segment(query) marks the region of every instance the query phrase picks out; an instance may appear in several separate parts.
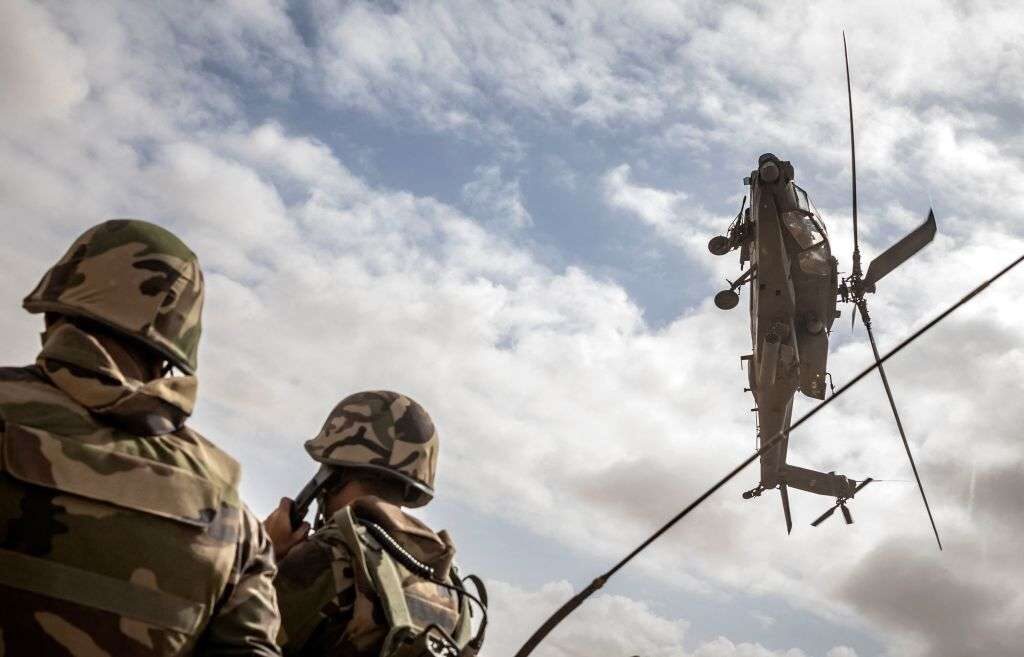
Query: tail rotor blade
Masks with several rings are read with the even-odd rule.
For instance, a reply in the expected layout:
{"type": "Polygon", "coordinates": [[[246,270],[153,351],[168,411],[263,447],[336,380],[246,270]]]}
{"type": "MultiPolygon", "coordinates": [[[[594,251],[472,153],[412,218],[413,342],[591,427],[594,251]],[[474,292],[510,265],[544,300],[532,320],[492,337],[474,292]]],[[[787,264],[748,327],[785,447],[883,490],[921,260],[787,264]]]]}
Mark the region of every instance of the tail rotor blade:
{"type": "Polygon", "coordinates": [[[844,504],[839,507],[842,512],[846,524],[850,525],[854,523],[853,519],[852,514],[848,508],[844,504]]]}
{"type": "Polygon", "coordinates": [[[820,516],[811,523],[811,527],[816,527],[830,517],[835,511],[838,505],[837,505],[830,508],[820,516]]]}
{"type": "Polygon", "coordinates": [[[933,240],[936,233],[936,224],[933,211],[930,209],[927,220],[873,260],[869,265],[867,273],[864,278],[864,285],[866,290],[873,291],[876,283],[889,273],[905,262],[933,240]]]}
{"type": "MultiPolygon", "coordinates": [[[[911,466],[932,528],[939,548],[942,551],[942,544],[926,494],[901,421],[887,377],[885,370],[880,361],[880,357],[871,327],[869,322],[864,322],[876,362],[878,366],[878,371],[899,431],[901,439],[911,466]]],[[[865,480],[864,485],[871,480],[865,480]]]]}
{"type": "Polygon", "coordinates": [[[870,477],[867,478],[860,482],[854,489],[853,493],[854,495],[874,480],[870,477]]]}
{"type": "Polygon", "coordinates": [[[793,526],[790,508],[787,485],[783,483],[784,484],[780,484],[780,492],[783,508],[787,530],[787,534],[791,534],[792,526],[793,526]]]}

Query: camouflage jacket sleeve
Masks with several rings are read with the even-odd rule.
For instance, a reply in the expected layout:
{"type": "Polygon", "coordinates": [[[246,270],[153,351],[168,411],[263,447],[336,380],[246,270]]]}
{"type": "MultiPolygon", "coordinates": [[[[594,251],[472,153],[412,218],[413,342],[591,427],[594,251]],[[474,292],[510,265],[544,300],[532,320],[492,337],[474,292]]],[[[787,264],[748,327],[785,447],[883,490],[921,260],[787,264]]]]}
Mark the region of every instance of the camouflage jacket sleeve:
{"type": "Polygon", "coordinates": [[[356,594],[351,565],[351,558],[345,546],[338,541],[331,540],[330,532],[319,532],[307,540],[294,547],[280,563],[275,585],[281,612],[281,631],[278,638],[285,656],[334,654],[333,650],[338,648],[352,616],[356,594]]]}
{"type": "Polygon", "coordinates": [[[231,577],[197,648],[196,654],[203,656],[246,656],[273,657],[281,654],[275,640],[278,633],[280,622],[273,581],[276,573],[272,546],[261,524],[248,508],[244,508],[241,517],[240,535],[231,577]]]}

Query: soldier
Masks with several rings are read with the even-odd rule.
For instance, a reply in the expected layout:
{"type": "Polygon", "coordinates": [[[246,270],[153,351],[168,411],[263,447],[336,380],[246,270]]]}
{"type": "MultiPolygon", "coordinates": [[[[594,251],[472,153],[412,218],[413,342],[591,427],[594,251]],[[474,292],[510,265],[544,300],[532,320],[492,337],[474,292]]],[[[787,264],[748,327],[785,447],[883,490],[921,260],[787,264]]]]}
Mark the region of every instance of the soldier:
{"type": "MultiPolygon", "coordinates": [[[[331,412],[318,435],[304,444],[311,457],[323,465],[312,483],[319,506],[318,528],[308,540],[302,540],[307,527],[293,530],[305,508],[295,514],[292,500],[285,498],[265,522],[280,560],[276,585],[282,616],[281,644],[285,655],[343,655],[347,657],[410,655],[476,655],[484,635],[470,638],[469,599],[452,564],[455,548],[446,531],[436,533],[400,508],[425,506],[432,498],[439,442],[431,418],[417,402],[392,391],[359,392],[342,400],[331,412]]],[[[482,594],[478,578],[471,578],[482,594]]]]}
{"type": "Polygon", "coordinates": [[[185,424],[194,406],[203,280],[196,256],[169,231],[139,220],[112,220],[86,231],[23,302],[29,313],[46,313],[43,346],[34,366],[0,369],[0,656],[63,656],[279,655],[272,547],[260,524],[238,498],[239,465],[185,424]]]}

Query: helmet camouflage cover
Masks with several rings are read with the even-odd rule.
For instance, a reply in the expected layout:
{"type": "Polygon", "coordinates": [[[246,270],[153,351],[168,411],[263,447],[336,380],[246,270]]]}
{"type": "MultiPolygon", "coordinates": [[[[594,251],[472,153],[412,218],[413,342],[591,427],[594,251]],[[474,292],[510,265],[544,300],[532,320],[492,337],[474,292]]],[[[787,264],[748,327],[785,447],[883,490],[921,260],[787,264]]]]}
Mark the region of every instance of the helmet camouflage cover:
{"type": "Polygon", "coordinates": [[[38,285],[23,301],[24,308],[32,313],[51,312],[94,320],[141,341],[159,352],[188,375],[196,371],[204,290],[203,279],[197,257],[172,233],[154,224],[134,219],[117,219],[102,223],[88,230],[73,243],[64,257],[46,273],[38,285]]]}
{"type": "Polygon", "coordinates": [[[391,391],[370,391],[353,394],[345,398],[331,411],[318,435],[305,443],[306,450],[314,460],[326,465],[372,471],[386,477],[399,480],[406,485],[404,504],[414,507],[425,505],[432,499],[438,452],[438,438],[432,420],[422,406],[408,397],[391,391]]]}

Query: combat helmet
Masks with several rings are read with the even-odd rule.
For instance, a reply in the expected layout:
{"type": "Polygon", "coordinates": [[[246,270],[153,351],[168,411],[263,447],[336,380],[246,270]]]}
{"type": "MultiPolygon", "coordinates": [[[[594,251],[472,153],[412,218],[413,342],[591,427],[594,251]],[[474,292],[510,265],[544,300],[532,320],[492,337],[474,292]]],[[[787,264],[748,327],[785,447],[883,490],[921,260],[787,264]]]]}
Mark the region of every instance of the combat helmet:
{"type": "Polygon", "coordinates": [[[337,404],[328,416],[319,434],[305,443],[305,448],[313,459],[325,465],[365,471],[405,484],[404,505],[412,507],[424,506],[432,499],[439,443],[433,422],[423,407],[409,397],[390,391],[367,391],[350,395],[337,404]]]}
{"type": "Polygon", "coordinates": [[[32,313],[50,312],[93,320],[140,341],[159,352],[185,373],[192,374],[196,371],[204,290],[202,273],[196,255],[169,231],[156,225],[136,219],[117,219],[104,222],[88,230],[75,241],[61,260],[48,271],[37,286],[23,301],[24,308],[32,313]]]}

